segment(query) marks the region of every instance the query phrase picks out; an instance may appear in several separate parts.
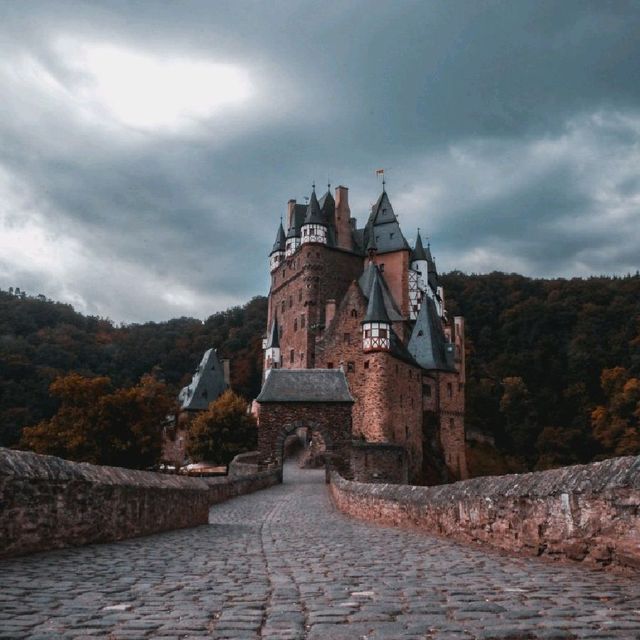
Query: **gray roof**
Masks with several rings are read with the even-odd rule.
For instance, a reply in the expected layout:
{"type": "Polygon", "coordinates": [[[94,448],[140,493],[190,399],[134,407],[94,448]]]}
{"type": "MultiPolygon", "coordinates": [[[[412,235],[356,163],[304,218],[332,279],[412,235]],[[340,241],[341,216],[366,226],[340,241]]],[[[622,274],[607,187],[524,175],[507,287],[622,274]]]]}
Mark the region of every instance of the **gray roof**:
{"type": "Polygon", "coordinates": [[[364,233],[364,246],[368,246],[372,236],[379,254],[387,253],[400,250],[405,250],[412,251],[403,234],[386,191],[384,190],[372,208],[364,233]]]}
{"type": "Polygon", "coordinates": [[[430,251],[428,256],[426,251],[425,251],[419,231],[418,230],[415,246],[412,253],[411,258],[411,262],[416,261],[428,261],[430,258],[430,251]]]}
{"type": "Polygon", "coordinates": [[[268,335],[266,344],[266,348],[279,348],[279,331],[277,319],[277,316],[274,316],[274,319],[272,323],[271,328],[268,335]]]}
{"type": "Polygon", "coordinates": [[[277,233],[276,238],[271,253],[279,251],[285,251],[285,246],[286,240],[281,220],[277,233]]]}
{"type": "Polygon", "coordinates": [[[448,371],[455,370],[454,363],[454,345],[446,341],[441,321],[438,316],[435,304],[430,297],[424,296],[407,348],[409,352],[422,368],[429,370],[443,370],[448,371]]]}
{"type": "MultiPolygon", "coordinates": [[[[383,277],[381,275],[380,279],[385,309],[391,322],[404,320],[402,315],[396,305],[383,277]]],[[[374,263],[369,262],[358,281],[362,292],[367,300],[369,300],[374,274],[379,269],[374,263]]]]}
{"type": "Polygon", "coordinates": [[[181,409],[190,410],[206,410],[210,402],[217,399],[227,388],[224,378],[223,368],[214,349],[209,349],[205,353],[189,384],[181,390],[178,397],[181,409]]]}
{"type": "Polygon", "coordinates": [[[390,324],[390,319],[387,313],[384,300],[381,282],[381,277],[377,267],[374,265],[372,272],[373,276],[371,280],[371,287],[369,291],[369,297],[367,309],[363,322],[380,322],[390,324]]]}
{"type": "Polygon", "coordinates": [[[319,203],[320,208],[324,216],[326,221],[330,222],[333,221],[335,213],[335,201],[329,190],[320,198],[319,203]]]}
{"type": "Polygon", "coordinates": [[[350,393],[344,372],[338,369],[271,369],[257,398],[259,403],[278,402],[303,402],[320,403],[355,402],[350,393]]]}
{"type": "Polygon", "coordinates": [[[316,196],[315,189],[313,189],[309,203],[307,207],[306,215],[304,220],[304,224],[316,224],[327,225],[327,221],[322,212],[316,196]]]}
{"type": "Polygon", "coordinates": [[[307,206],[303,204],[295,204],[293,214],[293,225],[288,229],[287,238],[300,236],[300,229],[304,221],[306,214],[307,206]]]}

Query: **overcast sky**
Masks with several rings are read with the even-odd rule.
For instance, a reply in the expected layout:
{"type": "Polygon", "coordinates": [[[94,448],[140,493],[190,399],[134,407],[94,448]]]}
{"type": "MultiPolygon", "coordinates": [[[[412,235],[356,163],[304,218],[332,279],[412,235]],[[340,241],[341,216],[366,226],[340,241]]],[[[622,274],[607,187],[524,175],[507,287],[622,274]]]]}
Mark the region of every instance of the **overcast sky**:
{"type": "Polygon", "coordinates": [[[74,304],[78,310],[118,321],[161,320],[184,315],[202,317],[268,291],[268,255],[289,197],[303,201],[315,179],[323,192],[327,182],[349,186],[352,214],[363,222],[380,189],[374,169],[386,168],[388,192],[408,240],[413,241],[417,225],[429,236],[440,271],[514,271],[533,276],[579,276],[635,272],[640,262],[640,2],[440,1],[244,2],[240,1],[70,2],[0,1],[0,288],[16,287],[74,304]]]}

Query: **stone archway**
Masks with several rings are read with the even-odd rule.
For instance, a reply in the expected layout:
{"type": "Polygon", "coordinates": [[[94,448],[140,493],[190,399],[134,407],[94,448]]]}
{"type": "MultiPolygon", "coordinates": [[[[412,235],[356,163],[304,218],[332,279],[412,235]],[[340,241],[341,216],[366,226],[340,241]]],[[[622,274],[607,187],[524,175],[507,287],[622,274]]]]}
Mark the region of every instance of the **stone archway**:
{"type": "Polygon", "coordinates": [[[261,466],[282,469],[284,440],[300,426],[312,427],[321,435],[338,469],[346,473],[349,467],[352,426],[351,410],[354,401],[349,391],[344,373],[339,370],[324,370],[320,369],[300,370],[275,369],[270,371],[257,399],[258,443],[261,466]]]}
{"type": "Polygon", "coordinates": [[[278,466],[282,466],[284,462],[284,456],[285,444],[288,438],[295,433],[298,429],[305,428],[320,435],[324,443],[326,452],[330,455],[335,454],[333,441],[331,435],[325,427],[316,421],[310,420],[303,420],[299,419],[283,425],[281,430],[275,441],[276,463],[278,466]]]}

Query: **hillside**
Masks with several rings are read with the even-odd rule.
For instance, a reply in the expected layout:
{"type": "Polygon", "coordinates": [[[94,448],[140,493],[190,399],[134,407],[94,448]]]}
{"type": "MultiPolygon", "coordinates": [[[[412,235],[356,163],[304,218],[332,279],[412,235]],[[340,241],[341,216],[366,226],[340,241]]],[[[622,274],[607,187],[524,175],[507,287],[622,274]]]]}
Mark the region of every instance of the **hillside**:
{"type": "MultiPolygon", "coordinates": [[[[550,467],[640,451],[640,277],[537,280],[513,274],[466,275],[455,272],[442,276],[450,315],[465,315],[468,341],[467,426],[473,437],[470,454],[475,474],[550,467]]],[[[204,323],[188,317],[163,322],[116,326],[108,320],[80,315],[67,305],[0,291],[0,445],[13,445],[18,439],[21,428],[51,415],[57,407],[48,394],[48,385],[59,374],[73,370],[86,375],[108,375],[117,386],[131,386],[144,374],[155,369],[176,392],[187,381],[205,349],[215,346],[232,361],[232,383],[247,398],[255,397],[259,389],[262,363],[261,340],[266,321],[266,299],[258,296],[243,306],[211,315],[204,323]]]]}

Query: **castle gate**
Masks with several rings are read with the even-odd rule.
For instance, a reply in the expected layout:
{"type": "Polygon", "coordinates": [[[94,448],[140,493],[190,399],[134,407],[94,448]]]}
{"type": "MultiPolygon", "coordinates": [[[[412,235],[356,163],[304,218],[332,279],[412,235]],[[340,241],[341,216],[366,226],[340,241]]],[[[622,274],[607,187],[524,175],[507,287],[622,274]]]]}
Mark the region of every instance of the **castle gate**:
{"type": "Polygon", "coordinates": [[[340,370],[326,369],[310,369],[298,370],[274,369],[269,372],[257,401],[258,405],[258,449],[260,453],[260,465],[282,467],[285,439],[299,428],[305,427],[319,434],[324,442],[326,450],[340,470],[346,473],[349,468],[351,438],[351,410],[353,402],[344,373],[340,370]]]}

